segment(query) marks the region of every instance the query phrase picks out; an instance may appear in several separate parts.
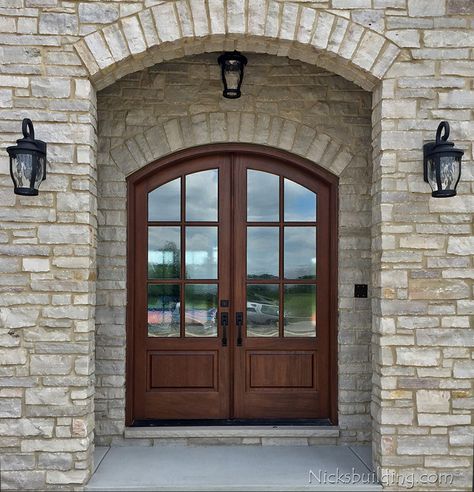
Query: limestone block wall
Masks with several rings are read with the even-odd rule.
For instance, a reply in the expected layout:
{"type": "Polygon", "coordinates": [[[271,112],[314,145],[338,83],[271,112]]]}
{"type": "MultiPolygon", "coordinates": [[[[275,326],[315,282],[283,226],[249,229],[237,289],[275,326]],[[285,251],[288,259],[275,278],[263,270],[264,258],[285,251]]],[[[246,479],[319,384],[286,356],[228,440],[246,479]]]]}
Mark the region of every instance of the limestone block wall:
{"type": "MultiPolygon", "coordinates": [[[[96,262],[96,150],[97,138],[95,93],[123,77],[161,62],[193,54],[230,49],[283,56],[325,68],[373,92],[372,133],[373,148],[372,255],[373,370],[372,407],[374,460],[382,473],[420,477],[425,472],[455,473],[457,489],[471,488],[473,371],[472,304],[473,120],[472,50],[474,5],[471,0],[326,0],[311,2],[279,0],[172,0],[65,1],[61,0],[0,0],[0,455],[2,459],[2,486],[13,488],[74,488],[86,482],[91,470],[93,419],[96,262]],[[445,118],[452,124],[452,138],[466,151],[459,197],[445,201],[432,199],[421,175],[422,141],[432,138],[439,121],[445,118]],[[13,197],[5,148],[19,137],[21,117],[32,117],[38,137],[49,142],[49,176],[38,199],[13,197]]],[[[148,131],[160,137],[161,152],[169,152],[181,146],[177,124],[191,131],[196,144],[210,138],[208,119],[194,114],[191,119],[178,117],[148,131]]],[[[129,139],[131,172],[146,161],[141,137],[129,139]]],[[[315,161],[324,142],[310,133],[311,145],[301,151],[315,161]]],[[[244,128],[263,124],[266,118],[241,115],[244,128]]],[[[294,148],[305,142],[302,125],[295,130],[294,148]]],[[[348,159],[342,151],[336,157],[338,170],[348,159]]],[[[237,118],[218,115],[235,129],[237,118]]],[[[437,488],[451,490],[453,486],[436,483],[437,488]]]]}
{"type": "Polygon", "coordinates": [[[312,148],[310,159],[340,176],[339,367],[339,402],[340,424],[343,442],[369,442],[371,435],[370,409],[371,389],[371,369],[369,356],[371,329],[370,300],[353,298],[354,283],[369,283],[371,263],[370,245],[371,207],[370,193],[371,169],[369,163],[371,94],[345,79],[312,65],[276,56],[249,54],[242,97],[238,100],[227,100],[222,97],[222,85],[216,53],[193,56],[162,63],[127,76],[98,93],[99,143],[98,170],[99,200],[96,361],[96,442],[107,444],[121,442],[124,429],[126,262],[126,175],[171,151],[202,143],[239,142],[260,143],[288,150],[303,156],[312,148]],[[169,148],[163,149],[163,139],[169,148]]]}

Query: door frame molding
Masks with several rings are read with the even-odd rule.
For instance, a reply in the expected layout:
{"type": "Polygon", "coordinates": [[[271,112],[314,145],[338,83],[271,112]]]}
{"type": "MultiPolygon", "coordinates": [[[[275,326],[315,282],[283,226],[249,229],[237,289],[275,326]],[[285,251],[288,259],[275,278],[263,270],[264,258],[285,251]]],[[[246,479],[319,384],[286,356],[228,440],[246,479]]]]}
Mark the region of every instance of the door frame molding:
{"type": "Polygon", "coordinates": [[[338,425],[338,369],[337,365],[338,353],[337,333],[338,321],[338,219],[339,211],[338,188],[339,178],[310,160],[295,155],[289,152],[257,144],[227,143],[220,143],[188,148],[168,155],[150,163],[127,177],[127,282],[126,286],[127,294],[126,323],[126,371],[125,426],[132,426],[134,422],[134,376],[133,372],[134,362],[134,297],[129,286],[133,285],[136,234],[135,233],[135,208],[134,204],[135,188],[137,184],[149,176],[169,167],[192,158],[221,153],[231,153],[250,154],[264,156],[287,163],[326,183],[329,187],[330,199],[329,207],[330,221],[330,269],[329,344],[329,358],[330,362],[329,379],[330,419],[332,425],[338,425]]]}

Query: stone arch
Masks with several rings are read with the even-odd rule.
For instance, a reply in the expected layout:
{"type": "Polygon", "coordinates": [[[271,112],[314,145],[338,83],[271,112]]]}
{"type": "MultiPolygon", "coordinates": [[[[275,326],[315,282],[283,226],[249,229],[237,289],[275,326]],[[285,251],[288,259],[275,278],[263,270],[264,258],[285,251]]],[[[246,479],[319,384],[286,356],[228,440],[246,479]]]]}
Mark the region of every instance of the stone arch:
{"type": "Polygon", "coordinates": [[[255,0],[247,4],[239,0],[225,0],[195,1],[178,0],[150,7],[89,34],[74,45],[97,89],[104,88],[125,75],[163,61],[197,53],[237,49],[247,51],[279,55],[318,65],[350,80],[367,90],[373,90],[378,80],[382,79],[401,51],[399,47],[382,35],[325,9],[317,9],[293,2],[277,2],[273,0],[255,0]]]}
{"type": "Polygon", "coordinates": [[[339,176],[354,158],[354,154],[342,143],[331,136],[289,119],[263,113],[215,112],[170,119],[128,139],[111,149],[110,156],[124,175],[127,176],[150,163],[179,150],[205,144],[230,142],[239,143],[254,143],[289,151],[296,155],[309,159],[337,176],[339,176]]]}

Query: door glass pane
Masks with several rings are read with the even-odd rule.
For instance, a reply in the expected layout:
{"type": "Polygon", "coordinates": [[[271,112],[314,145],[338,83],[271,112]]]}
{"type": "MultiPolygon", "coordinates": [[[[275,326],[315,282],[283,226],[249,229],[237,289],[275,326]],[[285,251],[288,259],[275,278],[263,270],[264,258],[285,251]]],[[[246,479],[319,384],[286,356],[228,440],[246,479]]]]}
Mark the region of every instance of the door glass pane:
{"type": "Polygon", "coordinates": [[[292,279],[307,279],[316,277],[316,227],[284,227],[284,266],[285,278],[292,279]]]}
{"type": "Polygon", "coordinates": [[[247,337],[279,337],[279,285],[273,284],[255,284],[247,286],[247,337]]]}
{"type": "Polygon", "coordinates": [[[284,337],[316,337],[316,285],[290,285],[286,284],[284,291],[284,337]]]}
{"type": "Polygon", "coordinates": [[[190,174],[186,176],[186,221],[218,221],[218,215],[217,199],[218,193],[218,170],[214,169],[190,174]]]}
{"type": "Polygon", "coordinates": [[[218,250],[217,240],[217,227],[186,227],[186,253],[185,257],[186,269],[186,278],[191,279],[217,279],[218,250]]]}
{"type": "Polygon", "coordinates": [[[173,284],[167,284],[165,285],[148,285],[148,337],[180,337],[180,286],[173,284]]]}
{"type": "Polygon", "coordinates": [[[180,227],[148,227],[148,277],[153,279],[176,278],[180,278],[180,227]]]}
{"type": "Polygon", "coordinates": [[[247,277],[257,279],[278,278],[279,274],[279,227],[248,227],[247,234],[247,277]]]}
{"type": "Polygon", "coordinates": [[[261,171],[249,170],[247,172],[247,220],[260,222],[265,221],[279,221],[279,176],[261,171]]]}
{"type": "Polygon", "coordinates": [[[298,184],[290,180],[286,179],[284,181],[284,221],[316,221],[316,205],[317,197],[315,193],[305,187],[298,184]]]}
{"type": "Polygon", "coordinates": [[[185,336],[190,337],[217,337],[217,284],[189,284],[185,286],[185,336]]]}
{"type": "Polygon", "coordinates": [[[148,193],[148,221],[181,221],[181,178],[176,179],[164,184],[152,191],[148,193]]]}

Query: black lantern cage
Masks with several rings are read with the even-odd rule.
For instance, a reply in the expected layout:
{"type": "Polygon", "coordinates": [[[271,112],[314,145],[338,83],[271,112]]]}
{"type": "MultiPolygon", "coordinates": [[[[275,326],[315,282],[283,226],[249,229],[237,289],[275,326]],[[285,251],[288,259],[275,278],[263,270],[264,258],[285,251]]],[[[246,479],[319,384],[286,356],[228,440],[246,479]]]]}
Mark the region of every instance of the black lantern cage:
{"type": "Polygon", "coordinates": [[[424,145],[424,181],[430,184],[432,191],[432,196],[438,198],[444,198],[456,196],[456,189],[460,179],[461,173],[461,162],[464,151],[454,147],[454,143],[449,141],[450,127],[448,121],[442,121],[439,125],[436,134],[436,140],[433,142],[429,142],[424,145]]]}
{"type": "Polygon", "coordinates": [[[46,143],[40,140],[34,139],[34,129],[32,121],[26,117],[22,123],[22,128],[23,138],[16,141],[18,145],[8,147],[7,151],[10,157],[10,172],[14,185],[14,193],[19,195],[34,196],[38,195],[38,190],[42,181],[46,179],[46,143]]]}
{"type": "Polygon", "coordinates": [[[223,95],[226,98],[235,99],[241,97],[241,88],[244,72],[244,68],[247,63],[247,58],[237,51],[232,52],[226,52],[218,57],[218,62],[221,68],[221,75],[224,86],[223,95]]]}

